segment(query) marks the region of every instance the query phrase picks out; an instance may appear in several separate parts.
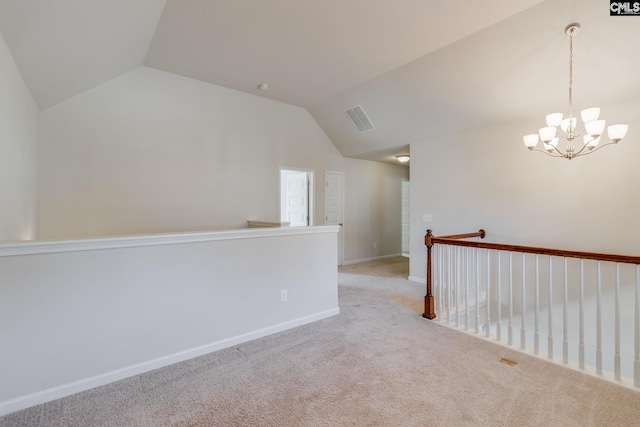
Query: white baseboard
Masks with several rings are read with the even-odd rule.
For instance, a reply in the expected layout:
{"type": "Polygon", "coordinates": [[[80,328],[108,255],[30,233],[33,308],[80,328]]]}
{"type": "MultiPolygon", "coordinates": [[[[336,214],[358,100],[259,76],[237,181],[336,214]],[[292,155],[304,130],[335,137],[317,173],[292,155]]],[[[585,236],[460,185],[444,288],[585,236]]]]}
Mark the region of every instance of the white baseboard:
{"type": "Polygon", "coordinates": [[[413,276],[409,276],[408,279],[410,281],[416,282],[424,284],[426,284],[426,278],[424,278],[413,276]]]}
{"type": "Polygon", "coordinates": [[[402,255],[398,253],[399,254],[394,254],[381,256],[362,259],[357,260],[345,261],[344,260],[343,265],[349,265],[379,260],[390,258],[398,257],[402,255]]]}
{"type": "Polygon", "coordinates": [[[275,325],[191,349],[158,358],[120,369],[70,383],[0,402],[0,416],[54,400],[140,374],[236,345],[297,327],[339,314],[339,307],[328,310],[275,325]]]}

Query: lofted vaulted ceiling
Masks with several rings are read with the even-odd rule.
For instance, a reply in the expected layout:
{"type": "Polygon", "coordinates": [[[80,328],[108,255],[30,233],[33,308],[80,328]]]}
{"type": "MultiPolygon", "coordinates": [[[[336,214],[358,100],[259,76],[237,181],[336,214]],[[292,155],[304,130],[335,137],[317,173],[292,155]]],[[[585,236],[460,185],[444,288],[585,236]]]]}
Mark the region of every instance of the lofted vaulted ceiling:
{"type": "Polygon", "coordinates": [[[640,80],[635,77],[640,66],[640,17],[609,17],[607,5],[600,0],[464,0],[453,3],[434,0],[153,0],[0,0],[0,30],[25,80],[42,110],[142,65],[236,89],[307,108],[340,151],[346,156],[386,161],[409,149],[409,144],[465,129],[542,114],[566,106],[568,40],[562,31],[569,22],[579,21],[584,27],[575,40],[575,101],[599,104],[640,95],[640,80]],[[359,134],[343,110],[361,104],[377,129],[359,134]],[[262,82],[271,85],[267,92],[257,89],[262,82]]]}

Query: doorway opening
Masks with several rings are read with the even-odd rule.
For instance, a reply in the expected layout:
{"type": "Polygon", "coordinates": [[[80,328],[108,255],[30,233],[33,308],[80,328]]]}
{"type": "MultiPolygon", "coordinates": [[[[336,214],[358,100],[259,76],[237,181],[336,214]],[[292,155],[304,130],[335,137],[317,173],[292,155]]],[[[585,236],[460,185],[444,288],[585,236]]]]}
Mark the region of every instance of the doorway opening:
{"type": "Polygon", "coordinates": [[[314,171],[310,169],[305,169],[284,167],[280,167],[279,175],[280,183],[280,222],[286,223],[290,226],[308,226],[313,225],[314,221],[313,214],[313,180],[314,171]]]}
{"type": "Polygon", "coordinates": [[[409,197],[410,193],[410,181],[404,179],[402,182],[402,234],[401,250],[402,256],[409,257],[410,247],[409,233],[410,223],[410,218],[409,214],[410,210],[410,201],[409,197]]]}

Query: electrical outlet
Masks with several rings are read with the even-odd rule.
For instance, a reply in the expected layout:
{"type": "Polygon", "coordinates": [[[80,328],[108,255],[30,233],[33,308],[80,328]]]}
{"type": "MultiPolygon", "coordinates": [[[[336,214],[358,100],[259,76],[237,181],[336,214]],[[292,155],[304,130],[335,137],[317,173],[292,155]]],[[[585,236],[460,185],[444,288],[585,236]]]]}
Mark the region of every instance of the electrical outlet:
{"type": "Polygon", "coordinates": [[[376,249],[377,247],[377,242],[373,242],[373,249],[376,249]]]}
{"type": "Polygon", "coordinates": [[[288,298],[288,296],[287,289],[282,289],[280,292],[281,302],[286,302],[288,298]]]}

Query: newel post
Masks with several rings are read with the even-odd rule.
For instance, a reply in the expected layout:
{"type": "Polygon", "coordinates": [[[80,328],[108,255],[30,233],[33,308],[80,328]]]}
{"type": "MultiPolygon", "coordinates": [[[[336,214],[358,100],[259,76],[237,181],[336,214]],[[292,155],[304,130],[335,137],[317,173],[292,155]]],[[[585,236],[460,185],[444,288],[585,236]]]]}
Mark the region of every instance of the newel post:
{"type": "Polygon", "coordinates": [[[425,299],[424,303],[425,305],[424,312],[422,316],[423,317],[428,319],[432,319],[436,318],[434,298],[432,292],[432,250],[433,246],[432,239],[433,235],[431,229],[428,229],[425,238],[425,244],[427,247],[427,283],[425,299]]]}

